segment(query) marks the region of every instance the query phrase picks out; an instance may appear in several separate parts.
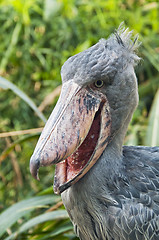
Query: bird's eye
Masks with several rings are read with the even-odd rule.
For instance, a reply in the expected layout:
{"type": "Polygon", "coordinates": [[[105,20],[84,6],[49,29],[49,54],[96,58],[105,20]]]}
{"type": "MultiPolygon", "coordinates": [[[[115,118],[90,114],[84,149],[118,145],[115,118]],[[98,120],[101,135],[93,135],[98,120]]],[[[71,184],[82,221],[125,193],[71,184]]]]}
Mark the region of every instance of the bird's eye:
{"type": "Polygon", "coordinates": [[[104,82],[102,80],[98,80],[94,83],[95,85],[95,87],[100,88],[103,86],[104,82]]]}

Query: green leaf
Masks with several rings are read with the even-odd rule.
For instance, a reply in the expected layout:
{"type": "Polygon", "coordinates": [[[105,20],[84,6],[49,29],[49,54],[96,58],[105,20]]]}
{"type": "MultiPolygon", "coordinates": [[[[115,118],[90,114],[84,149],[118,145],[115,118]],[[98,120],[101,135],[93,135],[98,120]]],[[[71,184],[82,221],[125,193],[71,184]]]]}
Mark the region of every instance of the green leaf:
{"type": "Polygon", "coordinates": [[[45,213],[38,216],[34,218],[33,218],[21,226],[19,230],[19,233],[21,233],[37,225],[38,224],[48,221],[55,220],[59,220],[68,218],[68,214],[67,214],[66,210],[56,210],[56,211],[45,213]]]}
{"type": "Polygon", "coordinates": [[[127,135],[127,136],[125,140],[125,143],[124,144],[128,146],[137,145],[138,145],[137,133],[139,130],[139,126],[138,125],[134,126],[132,126],[130,125],[129,127],[130,131],[129,129],[130,133],[128,134],[127,135]]]}
{"type": "Polygon", "coordinates": [[[13,31],[10,43],[7,50],[5,52],[4,56],[1,61],[0,65],[0,69],[3,70],[5,69],[8,63],[10,57],[18,41],[19,36],[21,29],[22,26],[21,23],[18,22],[15,27],[13,31]]]}
{"type": "MultiPolygon", "coordinates": [[[[68,218],[68,214],[67,214],[66,210],[56,210],[56,211],[45,213],[33,218],[25,223],[20,227],[18,231],[13,234],[5,239],[5,240],[9,240],[14,239],[17,235],[22,233],[28,230],[41,223],[47,222],[48,221],[59,220],[68,218]]],[[[46,239],[45,237],[44,239],[46,239]]],[[[69,228],[70,230],[70,227],[69,228]]]]}
{"type": "Polygon", "coordinates": [[[52,185],[51,187],[49,187],[45,189],[38,193],[38,196],[40,196],[48,194],[52,194],[53,190],[53,189],[52,185]]]}
{"type": "Polygon", "coordinates": [[[156,52],[155,48],[151,47],[150,44],[146,43],[146,42],[143,37],[142,41],[145,49],[143,49],[143,53],[149,60],[156,70],[159,71],[159,60],[157,50],[156,52]]]}
{"type": "Polygon", "coordinates": [[[52,204],[58,202],[60,198],[59,196],[51,195],[47,195],[43,196],[40,196],[31,198],[17,203],[10,207],[1,214],[0,215],[0,236],[1,236],[5,233],[6,229],[10,227],[19,219],[32,211],[37,208],[46,208],[45,204],[52,204]]]}
{"type": "Polygon", "coordinates": [[[71,223],[69,221],[69,224],[65,225],[63,224],[62,226],[58,227],[52,232],[47,235],[46,235],[40,239],[43,240],[48,239],[48,237],[54,237],[60,234],[68,231],[73,230],[73,227],[71,223]]]}
{"type": "Polygon", "coordinates": [[[0,76],[0,87],[6,90],[6,89],[10,89],[11,90],[22,99],[34,110],[39,117],[44,123],[46,122],[46,118],[45,117],[39,110],[33,101],[21,90],[14,84],[9,81],[6,79],[0,76]]]}
{"type": "Polygon", "coordinates": [[[145,141],[146,145],[150,146],[154,146],[159,145],[159,133],[158,135],[159,131],[159,88],[155,96],[150,112],[148,125],[146,137],[145,141]]]}
{"type": "Polygon", "coordinates": [[[16,141],[15,141],[8,147],[6,147],[8,148],[4,150],[0,156],[0,162],[4,160],[8,155],[15,147],[17,144],[21,144],[27,141],[31,141],[31,140],[36,138],[39,137],[40,133],[37,133],[27,136],[21,138],[16,141]]]}
{"type": "Polygon", "coordinates": [[[44,18],[46,21],[51,20],[54,15],[58,12],[61,6],[61,3],[56,0],[45,0],[44,9],[44,18]]]}

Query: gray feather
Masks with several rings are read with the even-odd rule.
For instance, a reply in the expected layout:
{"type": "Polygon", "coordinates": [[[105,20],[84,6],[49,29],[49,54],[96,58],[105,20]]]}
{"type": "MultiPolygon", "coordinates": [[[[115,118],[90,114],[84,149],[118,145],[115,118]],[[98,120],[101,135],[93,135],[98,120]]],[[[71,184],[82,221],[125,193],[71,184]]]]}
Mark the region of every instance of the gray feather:
{"type": "Polygon", "coordinates": [[[136,36],[134,41],[131,40],[132,36],[132,30],[130,33],[128,28],[126,29],[121,25],[117,31],[113,34],[106,40],[102,39],[96,44],[88,49],[76,55],[69,58],[64,64],[61,70],[61,74],[62,76],[63,82],[72,79],[80,84],[83,84],[83,82],[88,83],[95,80],[108,78],[112,79],[118,70],[120,69],[120,71],[129,64],[135,65],[140,59],[135,53],[139,45],[138,41],[136,36]]]}
{"type": "MultiPolygon", "coordinates": [[[[159,171],[156,170],[159,169],[159,148],[155,147],[154,148],[146,147],[123,147],[123,157],[122,162],[123,168],[120,172],[120,174],[112,174],[111,172],[112,178],[109,182],[106,177],[100,173],[101,179],[98,173],[99,161],[94,168],[93,174],[89,172],[84,178],[65,192],[62,195],[63,200],[73,222],[75,222],[75,229],[78,236],[84,240],[89,239],[96,240],[94,239],[121,240],[154,240],[159,239],[159,171]],[[66,204],[66,199],[69,194],[70,202],[66,204]]],[[[105,176],[108,172],[105,168],[105,176]]]]}
{"type": "Polygon", "coordinates": [[[86,175],[64,192],[62,194],[62,198],[65,206],[74,225],[75,231],[78,237],[83,240],[154,240],[159,239],[159,148],[139,147],[121,147],[134,110],[138,102],[138,95],[137,82],[134,70],[134,65],[140,60],[135,53],[139,45],[136,36],[134,42],[132,39],[132,33],[121,25],[117,31],[106,40],[103,39],[89,49],[70,58],[66,62],[63,66],[61,71],[63,82],[72,79],[80,85],[86,86],[96,80],[101,79],[105,82],[105,87],[101,90],[107,97],[110,108],[112,123],[111,141],[95,164],[86,175]]]}

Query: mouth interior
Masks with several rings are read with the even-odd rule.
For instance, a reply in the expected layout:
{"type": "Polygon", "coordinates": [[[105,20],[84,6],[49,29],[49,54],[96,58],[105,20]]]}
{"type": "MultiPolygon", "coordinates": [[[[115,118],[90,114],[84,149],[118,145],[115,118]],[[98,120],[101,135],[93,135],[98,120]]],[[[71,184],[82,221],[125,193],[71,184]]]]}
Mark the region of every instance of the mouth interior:
{"type": "Polygon", "coordinates": [[[56,176],[60,181],[60,185],[62,185],[67,182],[68,182],[77,176],[80,171],[85,167],[92,155],[94,151],[98,141],[100,132],[100,120],[101,114],[100,116],[101,110],[99,109],[96,113],[90,129],[85,139],[78,149],[66,159],[56,165],[56,166],[58,169],[58,174],[60,174],[60,176],[56,176]],[[60,170],[59,168],[60,166],[60,170]]]}

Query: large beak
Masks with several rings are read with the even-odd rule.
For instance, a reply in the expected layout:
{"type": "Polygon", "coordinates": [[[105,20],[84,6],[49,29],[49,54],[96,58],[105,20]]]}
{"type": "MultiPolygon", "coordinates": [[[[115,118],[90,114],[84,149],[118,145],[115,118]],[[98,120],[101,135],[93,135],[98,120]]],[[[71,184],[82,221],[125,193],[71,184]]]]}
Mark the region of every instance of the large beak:
{"type": "Polygon", "coordinates": [[[33,176],[38,179],[38,170],[40,166],[47,166],[53,164],[57,164],[56,166],[54,184],[54,191],[57,193],[61,193],[74,183],[76,182],[93,166],[100,156],[108,143],[110,138],[111,124],[111,120],[108,101],[105,95],[97,91],[87,87],[83,88],[71,80],[63,84],[63,85],[60,97],[55,107],[44,128],[30,161],[30,169],[33,176]]]}

